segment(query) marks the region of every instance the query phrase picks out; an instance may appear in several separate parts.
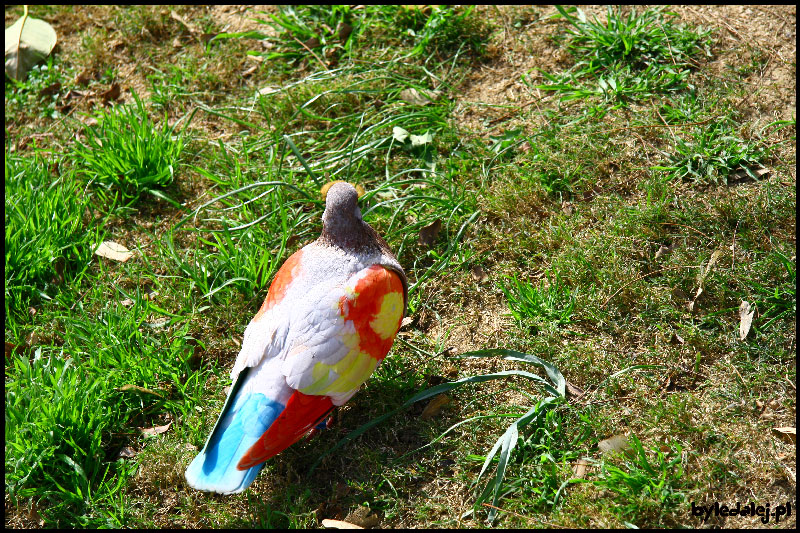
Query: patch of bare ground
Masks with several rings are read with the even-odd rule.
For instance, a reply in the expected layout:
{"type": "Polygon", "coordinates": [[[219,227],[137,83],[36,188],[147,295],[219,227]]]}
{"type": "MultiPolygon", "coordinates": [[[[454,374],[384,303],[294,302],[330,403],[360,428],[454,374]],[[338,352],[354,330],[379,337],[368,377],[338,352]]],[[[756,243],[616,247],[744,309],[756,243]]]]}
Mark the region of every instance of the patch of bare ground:
{"type": "MultiPolygon", "coordinates": [[[[526,118],[527,111],[546,105],[555,98],[536,89],[535,85],[544,81],[539,71],[552,73],[568,68],[574,62],[555,38],[567,30],[568,22],[552,16],[558,13],[554,7],[484,6],[481,12],[493,20],[497,27],[489,47],[489,59],[468,75],[457,92],[454,118],[463,129],[488,135],[519,126],[536,127],[536,117],[526,118]]],[[[719,37],[714,58],[702,67],[705,75],[718,75],[757,54],[766,53],[769,58],[765,66],[742,81],[752,87],[740,104],[746,114],[758,114],[764,124],[776,119],[788,120],[796,115],[796,6],[674,6],[670,9],[678,14],[681,21],[712,28],[719,37]]],[[[582,6],[588,17],[596,16],[601,21],[605,16],[605,8],[594,6],[582,6]]]]}

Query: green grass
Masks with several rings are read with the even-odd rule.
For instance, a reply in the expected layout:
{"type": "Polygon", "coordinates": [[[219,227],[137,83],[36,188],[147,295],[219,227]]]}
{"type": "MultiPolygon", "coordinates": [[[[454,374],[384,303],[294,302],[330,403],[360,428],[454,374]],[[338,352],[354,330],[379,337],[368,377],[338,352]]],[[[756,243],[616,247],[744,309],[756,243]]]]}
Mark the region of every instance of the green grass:
{"type": "Polygon", "coordinates": [[[70,172],[63,172],[58,178],[51,173],[63,167],[41,155],[20,156],[7,154],[5,161],[5,297],[6,329],[21,319],[23,323],[31,305],[38,307],[44,301],[51,300],[61,288],[72,283],[84,273],[101,233],[100,227],[91,228],[84,219],[90,198],[70,172]]]}
{"type": "MultiPolygon", "coordinates": [[[[119,526],[128,520],[129,512],[119,490],[136,466],[118,457],[120,451],[136,433],[136,427],[147,428],[168,423],[174,415],[188,416],[186,399],[201,394],[203,373],[192,372],[186,362],[191,354],[185,323],[146,322],[151,309],[141,295],[132,295],[136,301],[128,310],[115,301],[91,316],[87,316],[80,305],[76,313],[53,318],[61,321],[66,342],[60,346],[41,346],[31,353],[18,354],[11,369],[7,369],[6,390],[6,489],[13,501],[44,498],[53,503],[42,510],[42,518],[48,523],[58,524],[119,526]]],[[[95,290],[93,297],[99,297],[100,290],[95,290]]]]}
{"type": "Polygon", "coordinates": [[[568,49],[577,61],[573,68],[564,73],[555,75],[542,72],[550,84],[538,85],[539,89],[558,92],[564,101],[598,97],[604,102],[621,106],[656,95],[673,93],[687,89],[690,68],[698,64],[693,56],[710,55],[709,31],[674,23],[675,13],[647,10],[637,13],[634,7],[625,16],[620,8],[613,9],[609,5],[605,22],[594,18],[590,20],[578,7],[567,10],[558,5],[559,13],[575,28],[570,31],[568,49]],[[569,11],[578,14],[576,19],[569,11]]]}
{"type": "Polygon", "coordinates": [[[675,153],[670,154],[669,164],[653,168],[664,172],[668,178],[698,182],[702,184],[727,184],[729,175],[736,170],[741,169],[749,176],[756,180],[755,169],[768,156],[768,149],[753,141],[745,141],[737,136],[732,122],[714,122],[695,127],[687,140],[678,139],[675,148],[675,153]]]}
{"type": "MultiPolygon", "coordinates": [[[[780,44],[734,43],[721,25],[711,32],[687,9],[608,8],[596,16],[565,8],[406,6],[293,6],[256,13],[221,7],[143,7],[53,8],[32,15],[59,20],[61,51],[21,84],[6,84],[6,527],[317,527],[327,518],[359,522],[359,513],[373,512],[380,527],[697,527],[689,503],[734,503],[744,496],[776,506],[790,497],[793,449],[772,428],[793,425],[796,338],[795,119],[751,104],[775,98],[770,78],[780,44]],[[347,180],[366,189],[360,203],[365,219],[384,236],[408,274],[410,324],[404,327],[391,353],[358,394],[335,414],[331,429],[278,455],[242,495],[219,497],[187,488],[182,474],[217,420],[243,331],[284,259],[319,235],[324,204],[319,189],[332,180],[347,180]],[[136,252],[124,263],[92,255],[97,244],[110,239],[136,252]],[[632,447],[627,455],[605,455],[598,443],[621,433],[632,447]],[[745,299],[757,310],[747,339],[739,339],[739,307],[745,299]],[[77,98],[64,99],[86,69],[98,73],[77,98]],[[121,101],[106,106],[99,96],[113,81],[122,85],[121,101]],[[535,57],[538,70],[520,71],[522,58],[535,57]],[[39,91],[59,81],[61,89],[39,99],[39,91]]],[[[730,519],[710,525],[748,526],[730,519]]]]}
{"type": "Polygon", "coordinates": [[[166,115],[159,129],[150,119],[140,98],[134,93],[135,105],[122,105],[100,113],[94,126],[84,126],[82,133],[85,139],[75,146],[72,158],[79,163],[79,173],[87,182],[99,187],[101,195],[108,198],[107,203],[119,202],[125,205],[134,203],[143,191],[176,204],[162,190],[173,182],[184,146],[182,135],[175,125],[169,126],[166,115]]]}

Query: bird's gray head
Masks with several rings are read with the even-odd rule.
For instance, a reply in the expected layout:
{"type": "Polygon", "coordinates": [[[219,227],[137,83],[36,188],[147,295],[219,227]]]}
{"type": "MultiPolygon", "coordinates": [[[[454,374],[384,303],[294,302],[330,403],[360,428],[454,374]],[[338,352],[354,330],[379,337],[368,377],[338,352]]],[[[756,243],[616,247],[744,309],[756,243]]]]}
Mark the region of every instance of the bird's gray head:
{"type": "Polygon", "coordinates": [[[360,227],[362,220],[362,215],[357,203],[358,198],[358,194],[354,187],[348,183],[344,182],[339,182],[334,184],[327,190],[326,203],[326,207],[322,217],[324,230],[335,234],[335,232],[352,230],[353,227],[360,227]]]}

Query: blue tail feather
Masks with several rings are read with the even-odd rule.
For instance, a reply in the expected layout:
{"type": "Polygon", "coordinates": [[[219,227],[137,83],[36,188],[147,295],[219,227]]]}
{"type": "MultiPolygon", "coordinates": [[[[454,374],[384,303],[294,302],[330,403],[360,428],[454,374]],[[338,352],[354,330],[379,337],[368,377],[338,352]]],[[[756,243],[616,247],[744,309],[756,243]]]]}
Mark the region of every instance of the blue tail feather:
{"type": "Polygon", "coordinates": [[[241,492],[250,485],[263,466],[263,463],[246,470],[238,470],[236,466],[243,455],[261,436],[269,427],[286,406],[280,403],[267,398],[264,394],[258,393],[239,394],[242,385],[247,376],[249,369],[245,370],[240,375],[232,389],[216,425],[203,449],[190,464],[185,474],[188,484],[196,489],[227,494],[241,492]]]}

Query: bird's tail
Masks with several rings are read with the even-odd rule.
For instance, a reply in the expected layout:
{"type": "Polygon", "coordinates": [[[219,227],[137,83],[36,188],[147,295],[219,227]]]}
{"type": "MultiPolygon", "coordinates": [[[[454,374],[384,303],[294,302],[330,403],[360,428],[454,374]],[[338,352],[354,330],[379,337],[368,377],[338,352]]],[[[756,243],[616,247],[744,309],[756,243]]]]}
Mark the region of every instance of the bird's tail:
{"type": "Polygon", "coordinates": [[[263,462],[243,470],[238,469],[237,465],[244,454],[258,441],[284,409],[285,405],[268,398],[263,394],[251,392],[239,394],[251,368],[246,368],[240,374],[229,394],[215,427],[201,452],[196,456],[187,469],[185,475],[188,484],[195,489],[226,494],[237,493],[246,489],[253,481],[263,466],[263,462]]]}

